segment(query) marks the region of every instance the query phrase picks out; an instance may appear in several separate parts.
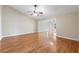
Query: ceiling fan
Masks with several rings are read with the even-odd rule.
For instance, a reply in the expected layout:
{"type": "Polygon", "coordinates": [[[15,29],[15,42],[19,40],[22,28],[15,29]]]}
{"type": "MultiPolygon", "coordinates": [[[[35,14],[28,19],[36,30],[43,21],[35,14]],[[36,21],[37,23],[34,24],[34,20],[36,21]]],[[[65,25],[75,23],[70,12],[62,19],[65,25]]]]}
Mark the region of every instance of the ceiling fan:
{"type": "Polygon", "coordinates": [[[43,14],[43,13],[44,12],[40,11],[37,10],[38,6],[39,5],[34,5],[34,10],[32,11],[27,11],[29,12],[31,16],[39,16],[43,14]]]}

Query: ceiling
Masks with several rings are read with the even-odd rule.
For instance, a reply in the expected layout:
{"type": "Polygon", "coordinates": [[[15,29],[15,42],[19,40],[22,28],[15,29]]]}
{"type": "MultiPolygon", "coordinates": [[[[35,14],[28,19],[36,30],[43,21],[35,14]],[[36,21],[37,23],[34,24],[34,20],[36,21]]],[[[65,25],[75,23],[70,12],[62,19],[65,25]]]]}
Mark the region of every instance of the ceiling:
{"type": "Polygon", "coordinates": [[[43,11],[44,14],[39,16],[31,16],[29,12],[29,11],[33,11],[34,7],[33,5],[12,5],[10,6],[25,14],[26,15],[35,19],[41,20],[42,19],[46,19],[51,17],[60,15],[72,12],[79,11],[79,5],[38,5],[39,10],[42,11],[43,11]]]}

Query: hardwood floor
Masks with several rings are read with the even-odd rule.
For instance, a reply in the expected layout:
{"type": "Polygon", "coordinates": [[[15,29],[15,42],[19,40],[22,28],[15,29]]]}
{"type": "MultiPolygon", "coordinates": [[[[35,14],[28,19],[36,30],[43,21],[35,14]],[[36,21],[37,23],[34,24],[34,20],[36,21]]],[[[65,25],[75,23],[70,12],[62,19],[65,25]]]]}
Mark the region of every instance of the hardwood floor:
{"type": "Polygon", "coordinates": [[[1,47],[0,52],[5,53],[75,53],[79,52],[79,41],[76,41],[63,38],[59,37],[55,37],[57,38],[55,39],[53,34],[52,34],[49,36],[46,35],[46,33],[31,33],[33,34],[21,35],[17,36],[7,37],[2,38],[1,42],[0,43],[1,43],[1,47]]]}
{"type": "Polygon", "coordinates": [[[70,40],[65,38],[57,37],[57,42],[56,40],[57,45],[56,46],[57,52],[70,53],[75,53],[79,52],[78,50],[79,48],[79,42],[74,40],[70,40]]]}

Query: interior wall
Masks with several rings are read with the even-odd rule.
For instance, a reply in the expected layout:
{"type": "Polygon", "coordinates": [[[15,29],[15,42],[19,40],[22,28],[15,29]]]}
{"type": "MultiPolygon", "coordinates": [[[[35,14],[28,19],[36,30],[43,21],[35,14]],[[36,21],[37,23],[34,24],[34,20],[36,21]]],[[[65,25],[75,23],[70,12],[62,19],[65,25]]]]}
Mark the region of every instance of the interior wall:
{"type": "Polygon", "coordinates": [[[57,25],[56,32],[58,36],[60,36],[74,39],[79,39],[79,13],[78,15],[79,12],[77,11],[72,13],[62,15],[57,17],[56,18],[57,25]]]}
{"type": "Polygon", "coordinates": [[[48,32],[49,31],[56,32],[55,23],[56,25],[56,20],[53,18],[49,19],[43,20],[38,21],[38,32],[48,32]]]}
{"type": "Polygon", "coordinates": [[[42,20],[38,21],[38,32],[43,32],[48,31],[48,20],[42,20]]]}
{"type": "Polygon", "coordinates": [[[2,12],[1,14],[2,9],[0,4],[0,41],[1,39],[1,18],[2,12]]]}
{"type": "MultiPolygon", "coordinates": [[[[56,19],[56,32],[57,36],[66,37],[66,38],[79,39],[79,11],[75,11],[77,12],[74,12],[62,15],[55,17],[56,19]]],[[[41,32],[48,31],[49,26],[48,23],[48,21],[51,19],[46,19],[48,20],[44,20],[38,21],[38,31],[41,32]]],[[[53,20],[54,20],[54,18],[50,18],[53,20]]],[[[51,29],[54,27],[53,25],[51,29]]],[[[53,24],[52,22],[51,26],[53,24]]]]}
{"type": "Polygon", "coordinates": [[[77,20],[78,18],[76,26],[77,34],[78,40],[79,38],[79,11],[76,13],[78,13],[77,20]]]}
{"type": "Polygon", "coordinates": [[[33,33],[36,31],[35,26],[36,28],[35,24],[35,21],[31,18],[30,18],[27,16],[23,14],[9,6],[3,6],[2,9],[2,35],[3,37],[8,36],[12,36],[24,34],[33,33]]]}

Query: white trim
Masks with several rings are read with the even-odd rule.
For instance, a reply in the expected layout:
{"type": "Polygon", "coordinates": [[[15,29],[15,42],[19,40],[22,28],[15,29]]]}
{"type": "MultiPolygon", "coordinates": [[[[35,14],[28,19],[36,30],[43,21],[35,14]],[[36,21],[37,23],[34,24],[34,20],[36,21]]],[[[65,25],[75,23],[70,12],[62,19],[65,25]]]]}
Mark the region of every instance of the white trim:
{"type": "MultiPolygon", "coordinates": [[[[25,35],[25,33],[21,33],[23,34],[16,34],[12,35],[2,36],[2,38],[5,37],[14,36],[25,35]]],[[[34,32],[30,33],[27,33],[27,36],[29,34],[36,33],[34,32]]]]}
{"type": "Polygon", "coordinates": [[[79,41],[79,39],[71,38],[58,35],[55,36],[59,37],[64,38],[71,40],[79,41]]]}

